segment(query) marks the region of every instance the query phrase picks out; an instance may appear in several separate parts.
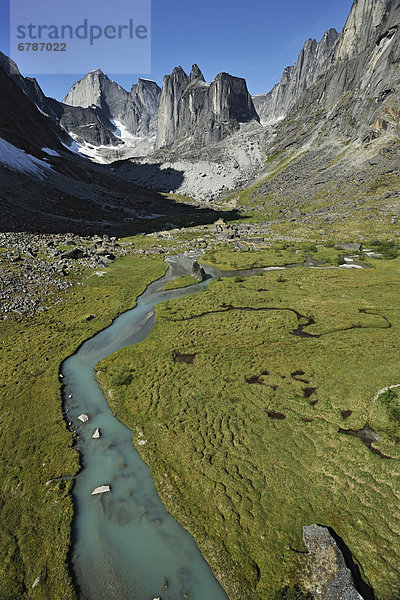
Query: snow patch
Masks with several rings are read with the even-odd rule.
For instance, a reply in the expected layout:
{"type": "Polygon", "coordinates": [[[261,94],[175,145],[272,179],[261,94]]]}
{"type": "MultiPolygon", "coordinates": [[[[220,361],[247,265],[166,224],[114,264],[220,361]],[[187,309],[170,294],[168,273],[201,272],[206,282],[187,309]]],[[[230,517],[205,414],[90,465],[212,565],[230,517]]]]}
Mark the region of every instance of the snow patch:
{"type": "MultiPolygon", "coordinates": [[[[80,155],[93,160],[99,163],[106,163],[107,161],[98,156],[97,151],[98,148],[114,148],[111,146],[96,146],[84,144],[83,145],[79,144],[74,140],[72,139],[70,146],[63,143],[64,147],[73,152],[80,155]]],[[[70,133],[71,139],[73,135],[70,133]]]]}
{"type": "Polygon", "coordinates": [[[139,137],[135,136],[125,127],[121,121],[112,119],[110,121],[115,128],[114,132],[113,132],[115,136],[122,140],[126,145],[131,146],[136,146],[138,141],[144,138],[139,137]]]}
{"type": "Polygon", "coordinates": [[[51,156],[60,157],[60,154],[56,151],[50,148],[44,147],[41,150],[47,154],[51,156]]]}
{"type": "Polygon", "coordinates": [[[47,113],[43,112],[37,104],[35,104],[36,107],[40,113],[47,117],[50,116],[47,113]]]}
{"type": "Polygon", "coordinates": [[[1,164],[12,170],[27,174],[31,174],[41,179],[45,179],[45,175],[42,169],[51,170],[51,167],[43,161],[38,159],[21,149],[16,147],[0,137],[0,164],[1,164]]]}
{"type": "Polygon", "coordinates": [[[147,149],[149,144],[153,143],[156,137],[152,138],[135,137],[118,121],[111,121],[116,130],[113,133],[125,144],[117,145],[96,145],[83,142],[76,142],[76,136],[71,132],[69,132],[71,142],[69,146],[63,144],[68,150],[85,157],[95,162],[102,164],[108,164],[115,160],[125,158],[127,153],[131,159],[134,152],[141,152],[142,155],[147,149]]]}

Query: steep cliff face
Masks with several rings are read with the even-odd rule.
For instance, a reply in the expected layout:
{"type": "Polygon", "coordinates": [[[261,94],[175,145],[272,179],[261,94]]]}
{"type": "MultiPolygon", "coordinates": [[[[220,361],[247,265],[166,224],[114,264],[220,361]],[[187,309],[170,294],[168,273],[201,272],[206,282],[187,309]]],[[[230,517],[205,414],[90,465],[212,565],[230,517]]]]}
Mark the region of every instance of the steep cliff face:
{"type": "Polygon", "coordinates": [[[264,205],[267,211],[280,210],[280,219],[300,223],[306,227],[320,227],[319,233],[337,238],[338,232],[347,230],[348,239],[368,231],[363,222],[375,223],[376,211],[381,211],[383,216],[376,221],[376,236],[386,230],[381,228],[383,222],[394,239],[398,234],[398,201],[399,193],[398,176],[400,157],[400,0],[356,0],[343,30],[334,47],[327,67],[299,97],[284,119],[266,129],[269,135],[262,177],[258,174],[253,191],[250,187],[249,198],[255,211],[264,205]],[[391,215],[390,228],[387,215],[391,215]]]}
{"type": "Polygon", "coordinates": [[[181,104],[182,97],[191,80],[181,67],[176,67],[171,75],[164,76],[163,86],[160,99],[158,114],[158,129],[156,143],[156,147],[161,147],[169,144],[173,142],[176,136],[176,132],[180,128],[182,120],[181,115],[182,111],[181,104]]]}
{"type": "Polygon", "coordinates": [[[281,124],[279,137],[290,139],[297,135],[301,128],[307,127],[308,138],[320,139],[333,138],[357,139],[365,143],[383,134],[391,133],[399,135],[400,115],[400,10],[398,0],[356,0],[353,6],[345,26],[333,50],[329,66],[299,98],[290,113],[290,122],[281,124]]]}
{"type": "Polygon", "coordinates": [[[311,39],[307,40],[294,66],[290,66],[285,69],[279,83],[268,93],[253,97],[253,102],[263,124],[271,124],[285,117],[304,91],[312,85],[317,79],[329,67],[333,49],[339,37],[338,32],[334,29],[329,29],[318,43],[311,39]]]}
{"type": "Polygon", "coordinates": [[[0,96],[0,137],[17,147],[22,149],[36,156],[41,157],[40,148],[49,147],[58,151],[63,149],[60,142],[62,131],[59,127],[39,111],[13,78],[9,76],[10,71],[2,60],[0,66],[0,84],[2,92],[0,96]]]}
{"type": "Polygon", "coordinates": [[[354,57],[367,48],[373,42],[377,42],[377,32],[385,27],[385,22],[390,20],[394,16],[393,9],[398,12],[400,8],[398,2],[394,2],[386,0],[355,0],[336,49],[335,52],[335,59],[349,59],[354,57]]]}
{"type": "Polygon", "coordinates": [[[158,115],[158,131],[156,143],[157,149],[180,141],[184,146],[196,145],[201,146],[211,142],[218,141],[238,130],[241,123],[259,120],[255,110],[244,79],[234,77],[226,73],[219,74],[212,83],[206,83],[198,66],[194,65],[189,77],[180,66],[175,68],[172,74],[165,76],[160,101],[158,115]]]}
{"type": "Polygon", "coordinates": [[[70,91],[64,99],[65,104],[77,107],[87,108],[95,106],[100,109],[106,118],[117,121],[125,127],[130,134],[137,137],[152,137],[156,134],[158,104],[161,91],[159,87],[155,82],[143,79],[139,79],[138,83],[133,85],[131,91],[127,91],[110,79],[99,69],[89,73],[82,79],[73,85],[70,91]]]}

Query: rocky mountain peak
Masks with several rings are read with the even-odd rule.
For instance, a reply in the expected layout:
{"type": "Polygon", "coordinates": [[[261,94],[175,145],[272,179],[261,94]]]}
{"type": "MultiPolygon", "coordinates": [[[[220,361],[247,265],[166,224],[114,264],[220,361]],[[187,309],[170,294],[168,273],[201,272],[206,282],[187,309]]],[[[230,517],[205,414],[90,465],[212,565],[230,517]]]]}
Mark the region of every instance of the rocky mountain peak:
{"type": "Polygon", "coordinates": [[[190,144],[196,146],[201,146],[213,141],[218,141],[237,130],[240,124],[253,120],[258,121],[258,117],[255,110],[244,79],[234,77],[226,73],[220,73],[211,84],[205,84],[205,80],[198,66],[194,64],[189,77],[180,66],[175,68],[172,74],[164,77],[164,83],[160,98],[158,117],[158,129],[156,147],[160,148],[179,141],[184,144],[190,144]]]}
{"type": "Polygon", "coordinates": [[[101,69],[97,69],[88,73],[80,80],[73,85],[63,101],[66,104],[73,106],[79,106],[83,108],[87,108],[91,106],[98,106],[99,108],[103,108],[103,95],[107,93],[114,82],[113,82],[103,73],[101,69]]]}
{"type": "MultiPolygon", "coordinates": [[[[290,120],[284,120],[279,128],[283,140],[290,137],[288,130],[305,128],[304,139],[323,140],[358,140],[364,145],[372,143],[376,138],[398,139],[399,74],[398,61],[400,50],[400,13],[398,0],[354,0],[353,5],[343,31],[335,42],[336,32],[328,31],[318,45],[323,55],[315,54],[314,62],[319,66],[310,77],[302,77],[301,82],[308,84],[305,90],[299,85],[289,102],[290,120]],[[321,48],[325,42],[325,51],[321,48]]],[[[261,103],[261,110],[266,109],[266,120],[273,111],[281,100],[287,100],[287,91],[278,86],[261,103]]],[[[289,90],[299,72],[299,60],[290,78],[289,90]]],[[[287,109],[282,116],[289,114],[287,109]]]]}
{"type": "Polygon", "coordinates": [[[174,68],[174,69],[170,75],[165,75],[163,81],[163,87],[170,84],[171,85],[177,86],[182,89],[183,87],[182,92],[190,82],[190,78],[186,73],[181,66],[179,66],[174,68]]]}
{"type": "Polygon", "coordinates": [[[198,80],[205,82],[204,76],[203,75],[200,69],[197,64],[192,65],[192,69],[190,75],[190,83],[191,83],[198,80]]]}
{"type": "Polygon", "coordinates": [[[5,72],[9,75],[21,75],[19,70],[15,62],[10,58],[1,52],[0,53],[0,67],[2,67],[5,72]]]}
{"type": "Polygon", "coordinates": [[[343,30],[335,55],[336,60],[351,58],[359,54],[373,41],[378,41],[378,31],[386,26],[391,20],[393,25],[399,25],[400,17],[400,12],[397,0],[355,0],[343,30]]]}
{"type": "Polygon", "coordinates": [[[147,79],[139,78],[137,83],[132,85],[130,92],[131,100],[135,97],[139,97],[144,104],[148,101],[146,99],[152,98],[156,103],[155,107],[157,111],[158,106],[158,102],[161,89],[156,82],[147,79]]]}
{"type": "Polygon", "coordinates": [[[319,42],[311,38],[306,41],[299,55],[295,65],[285,68],[280,82],[267,94],[263,94],[253,98],[255,107],[263,124],[271,124],[285,117],[304,91],[315,82],[318,78],[328,67],[332,58],[332,54],[340,34],[334,29],[329,29],[322,37],[319,42]]]}
{"type": "MultiPolygon", "coordinates": [[[[66,104],[85,108],[95,106],[99,108],[104,118],[110,122],[110,130],[116,132],[113,123],[117,121],[129,133],[138,138],[148,138],[154,137],[156,130],[158,103],[161,90],[155,82],[144,79],[139,79],[137,84],[133,84],[130,93],[113,81],[99,68],[87,74],[81,80],[74,84],[64,100],[66,104]]],[[[117,130],[121,130],[118,125],[117,130]]]]}
{"type": "Polygon", "coordinates": [[[131,90],[138,87],[147,88],[156,88],[160,89],[158,85],[155,81],[143,78],[139,78],[137,84],[133,84],[131,90]]]}

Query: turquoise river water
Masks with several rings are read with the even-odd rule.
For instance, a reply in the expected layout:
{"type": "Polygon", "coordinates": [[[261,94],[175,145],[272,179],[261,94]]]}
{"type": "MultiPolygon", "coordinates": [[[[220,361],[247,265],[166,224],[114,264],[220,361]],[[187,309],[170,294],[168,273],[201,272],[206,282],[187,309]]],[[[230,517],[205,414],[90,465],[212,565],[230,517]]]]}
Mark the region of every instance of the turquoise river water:
{"type": "MultiPolygon", "coordinates": [[[[64,361],[61,370],[64,405],[71,429],[78,434],[77,448],[81,455],[82,469],[74,482],[73,493],[75,508],[71,562],[74,576],[81,600],[182,600],[188,598],[194,600],[227,600],[227,596],[199,551],[193,538],[169,514],[159,498],[149,469],[141,459],[132,442],[132,432],[114,416],[94,376],[94,367],[99,361],[123,347],[138,343],[148,335],[154,323],[154,307],[159,302],[184,296],[204,290],[212,279],[222,272],[206,267],[208,280],[180,290],[163,291],[165,283],[192,270],[193,258],[190,254],[168,258],[169,267],[164,277],[150,284],[137,301],[137,306],[117,318],[112,325],[83,344],[75,354],[64,361]],[[92,490],[103,484],[111,485],[111,492],[92,496],[92,490]],[[101,439],[91,439],[95,428],[100,428],[101,439]],[[89,416],[89,421],[83,424],[78,418],[83,412],[89,416]]],[[[237,271],[222,273],[229,276],[242,274],[237,271]]],[[[249,275],[262,269],[242,272],[249,275]]]]}

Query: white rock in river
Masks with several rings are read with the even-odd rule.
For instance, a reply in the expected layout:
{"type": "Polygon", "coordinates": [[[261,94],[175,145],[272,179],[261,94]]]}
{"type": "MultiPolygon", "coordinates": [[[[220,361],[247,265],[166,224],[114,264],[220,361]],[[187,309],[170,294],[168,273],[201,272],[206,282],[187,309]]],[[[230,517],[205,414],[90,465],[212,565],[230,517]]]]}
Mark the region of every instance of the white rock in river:
{"type": "Polygon", "coordinates": [[[92,438],[95,439],[99,439],[101,437],[100,428],[96,428],[93,434],[92,433],[92,438]]]}
{"type": "Polygon", "coordinates": [[[88,415],[83,413],[84,414],[81,414],[78,418],[81,422],[85,423],[89,420],[89,416],[88,415]]]}
{"type": "Polygon", "coordinates": [[[109,484],[105,484],[94,489],[91,495],[96,495],[108,492],[111,492],[111,487],[109,484]]]}

